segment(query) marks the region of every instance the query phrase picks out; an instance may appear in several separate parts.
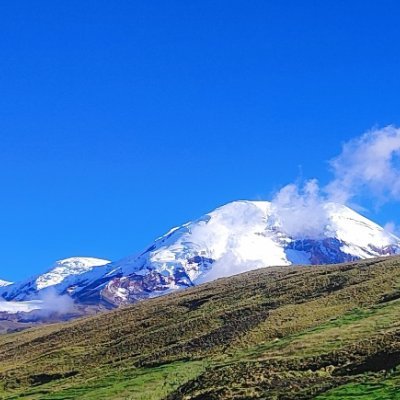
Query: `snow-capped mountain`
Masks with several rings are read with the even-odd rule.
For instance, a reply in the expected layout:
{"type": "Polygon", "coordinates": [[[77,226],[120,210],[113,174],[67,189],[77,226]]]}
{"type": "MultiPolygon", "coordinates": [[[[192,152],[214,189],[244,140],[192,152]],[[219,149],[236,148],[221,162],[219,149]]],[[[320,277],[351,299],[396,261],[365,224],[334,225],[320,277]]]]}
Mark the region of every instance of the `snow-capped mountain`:
{"type": "Polygon", "coordinates": [[[7,286],[12,284],[13,283],[8,281],[2,280],[0,278],[0,287],[2,287],[7,286]]]}
{"type": "Polygon", "coordinates": [[[51,285],[58,294],[68,294],[79,304],[107,304],[112,306],[133,302],[167,293],[171,291],[262,267],[298,264],[322,264],[343,262],[373,257],[400,254],[400,239],[387,232],[383,228],[345,206],[332,203],[325,204],[326,224],[317,236],[297,234],[293,236],[288,234],[273,204],[263,201],[236,201],[223,206],[194,221],[175,228],[157,239],[143,252],[109,264],[107,260],[73,258],[60,261],[48,272],[31,280],[0,289],[0,293],[6,300],[33,300],[41,290],[51,285]]]}
{"type": "Polygon", "coordinates": [[[35,299],[40,297],[40,292],[51,287],[57,287],[58,293],[63,284],[67,284],[67,286],[72,286],[79,275],[92,271],[95,268],[109,263],[110,261],[102,259],[89,257],[73,257],[57,261],[56,261],[54,265],[44,273],[33,277],[24,281],[6,285],[0,288],[0,295],[7,300],[15,300],[19,301],[35,299]]]}
{"type": "Polygon", "coordinates": [[[221,207],[197,220],[172,229],[166,234],[157,239],[143,252],[96,269],[80,276],[74,287],[69,289],[69,293],[79,301],[88,303],[104,301],[114,304],[133,302],[143,298],[157,296],[174,290],[261,267],[297,264],[322,264],[343,262],[372,257],[400,253],[400,239],[389,233],[376,224],[345,206],[330,203],[325,205],[328,222],[319,237],[290,236],[286,234],[272,204],[268,202],[256,201],[236,201],[221,207]]]}

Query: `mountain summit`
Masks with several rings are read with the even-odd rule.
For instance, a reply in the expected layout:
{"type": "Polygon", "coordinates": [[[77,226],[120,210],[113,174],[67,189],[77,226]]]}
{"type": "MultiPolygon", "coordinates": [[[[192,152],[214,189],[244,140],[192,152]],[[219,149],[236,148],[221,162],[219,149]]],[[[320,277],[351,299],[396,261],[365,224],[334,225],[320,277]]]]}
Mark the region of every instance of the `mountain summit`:
{"type": "Polygon", "coordinates": [[[56,261],[53,266],[44,273],[22,281],[12,284],[7,282],[4,284],[0,284],[1,289],[0,293],[5,299],[24,300],[34,299],[38,297],[42,291],[53,287],[57,287],[59,292],[63,291],[62,287],[68,288],[73,285],[75,279],[80,275],[88,272],[99,266],[110,263],[110,261],[102,259],[90,257],[73,257],[56,261]]]}
{"type": "MultiPolygon", "coordinates": [[[[155,296],[173,290],[267,266],[281,266],[295,264],[329,264],[400,253],[400,239],[387,232],[381,227],[347,207],[329,202],[324,207],[328,222],[318,237],[310,237],[306,235],[288,236],[272,203],[263,201],[236,201],[223,206],[197,220],[172,229],[141,253],[110,265],[114,269],[107,272],[111,279],[102,285],[100,291],[103,298],[115,304],[135,301],[142,298],[155,296]]],[[[85,290],[81,290],[80,295],[84,295],[85,290]]]]}
{"type": "Polygon", "coordinates": [[[156,240],[142,252],[113,263],[95,259],[87,265],[63,260],[47,273],[21,284],[14,284],[0,289],[0,295],[7,300],[22,300],[33,299],[44,286],[54,288],[58,294],[68,294],[81,304],[105,304],[112,306],[134,302],[145,298],[158,296],[171,291],[262,267],[298,264],[331,264],[400,253],[400,239],[386,231],[378,225],[345,206],[329,202],[322,207],[327,219],[319,233],[312,236],[308,231],[302,234],[300,225],[296,230],[296,235],[289,235],[277,210],[272,203],[264,201],[235,201],[219,208],[194,221],[172,229],[156,240]]]}

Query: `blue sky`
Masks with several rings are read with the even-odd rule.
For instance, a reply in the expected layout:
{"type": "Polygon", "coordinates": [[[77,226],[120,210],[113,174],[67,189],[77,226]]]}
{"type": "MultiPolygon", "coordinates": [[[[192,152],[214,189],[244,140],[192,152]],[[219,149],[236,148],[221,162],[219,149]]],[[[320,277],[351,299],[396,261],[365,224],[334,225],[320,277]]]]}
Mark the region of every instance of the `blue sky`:
{"type": "MultiPolygon", "coordinates": [[[[138,251],[171,227],[185,222],[234,199],[269,199],[276,190],[300,177],[317,179],[325,185],[331,178],[327,161],[339,153],[343,143],[375,126],[399,125],[400,59],[400,3],[396,1],[122,1],[23,1],[0,4],[0,145],[1,169],[0,224],[2,255],[0,278],[16,280],[46,269],[57,259],[78,255],[117,259],[138,251]]],[[[377,222],[400,221],[399,204],[392,202],[380,208],[371,210],[366,214],[377,222]]]]}

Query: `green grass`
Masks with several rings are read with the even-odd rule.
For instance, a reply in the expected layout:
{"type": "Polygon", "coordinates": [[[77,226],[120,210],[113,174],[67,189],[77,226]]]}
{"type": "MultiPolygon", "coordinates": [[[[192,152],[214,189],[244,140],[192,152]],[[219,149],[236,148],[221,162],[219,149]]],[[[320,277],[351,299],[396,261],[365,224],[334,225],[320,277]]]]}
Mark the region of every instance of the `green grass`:
{"type": "Polygon", "coordinates": [[[400,300],[394,300],[396,301],[366,309],[355,309],[344,315],[305,331],[284,338],[270,344],[269,356],[283,356],[291,354],[304,356],[320,354],[335,350],[353,342],[359,340],[369,337],[370,334],[391,329],[400,328],[400,300]]]}
{"type": "Polygon", "coordinates": [[[35,387],[18,394],[10,394],[0,393],[2,399],[22,399],[65,400],[69,399],[96,400],[120,399],[133,400],[155,400],[165,397],[187,381],[196,377],[206,368],[206,362],[177,362],[150,368],[137,368],[127,369],[106,374],[104,370],[100,369],[96,372],[96,376],[83,382],[72,378],[63,381],[62,385],[53,382],[35,387]]]}
{"type": "Polygon", "coordinates": [[[384,376],[385,363],[390,363],[392,368],[400,363],[400,273],[400,257],[325,267],[290,267],[259,270],[217,281],[160,298],[147,300],[130,307],[62,324],[44,326],[22,332],[0,336],[0,399],[50,399],[115,400],[120,399],[161,400],[263,399],[267,398],[308,399],[384,398],[393,394],[400,385],[400,378],[395,374],[384,376]]]}
{"type": "Polygon", "coordinates": [[[347,384],[329,391],[316,397],[315,400],[335,400],[348,399],[371,400],[396,400],[400,399],[400,373],[396,373],[391,376],[386,378],[379,377],[381,378],[367,377],[368,382],[347,384]]]}
{"type": "MultiPolygon", "coordinates": [[[[369,317],[377,313],[378,309],[354,309],[348,313],[321,324],[314,327],[298,333],[278,338],[266,343],[258,344],[245,350],[242,350],[231,356],[236,360],[247,360],[260,359],[265,355],[272,358],[272,355],[282,356],[288,352],[295,352],[295,348],[299,349],[303,356],[306,349],[311,349],[311,354],[315,354],[325,352],[331,344],[339,346],[340,342],[330,341],[330,336],[336,336],[336,329],[342,329],[369,317]],[[320,335],[325,337],[321,344],[320,335]],[[317,346],[322,345],[322,349],[317,346]]],[[[350,330],[345,329],[345,334],[340,337],[341,342],[350,330]]]]}

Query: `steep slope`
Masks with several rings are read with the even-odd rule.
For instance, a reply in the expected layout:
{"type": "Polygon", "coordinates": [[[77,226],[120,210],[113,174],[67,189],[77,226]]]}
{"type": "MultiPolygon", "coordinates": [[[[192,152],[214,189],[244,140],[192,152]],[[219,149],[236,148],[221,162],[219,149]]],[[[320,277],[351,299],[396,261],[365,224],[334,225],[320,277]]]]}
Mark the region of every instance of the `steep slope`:
{"type": "Polygon", "coordinates": [[[219,280],[89,318],[77,320],[66,324],[52,325],[0,337],[0,399],[97,399],[184,400],[243,399],[342,399],[356,397],[362,399],[397,399],[400,376],[396,368],[400,363],[400,257],[393,257],[332,266],[266,268],[219,280]]]}
{"type": "Polygon", "coordinates": [[[0,295],[7,300],[14,300],[18,301],[34,299],[40,297],[40,292],[53,287],[57,293],[64,292],[65,289],[74,285],[74,281],[82,274],[89,272],[98,267],[109,263],[110,261],[102,259],[87,257],[73,257],[57,261],[49,270],[43,274],[35,276],[27,280],[7,285],[0,285],[0,295]]]}
{"type": "MultiPolygon", "coordinates": [[[[324,227],[323,235],[319,237],[310,237],[299,235],[295,237],[288,236],[284,231],[271,203],[259,201],[237,201],[221,207],[197,220],[173,229],[158,239],[142,253],[108,265],[100,277],[82,276],[86,281],[78,284],[73,292],[74,296],[82,301],[98,301],[102,299],[114,304],[131,303],[143,298],[156,296],[171,291],[266,266],[300,264],[320,264],[337,263],[399,253],[400,239],[392,235],[376,224],[348,208],[341,205],[330,203],[324,206],[329,223],[324,227]]],[[[98,269],[95,274],[102,273],[98,269]]]]}

